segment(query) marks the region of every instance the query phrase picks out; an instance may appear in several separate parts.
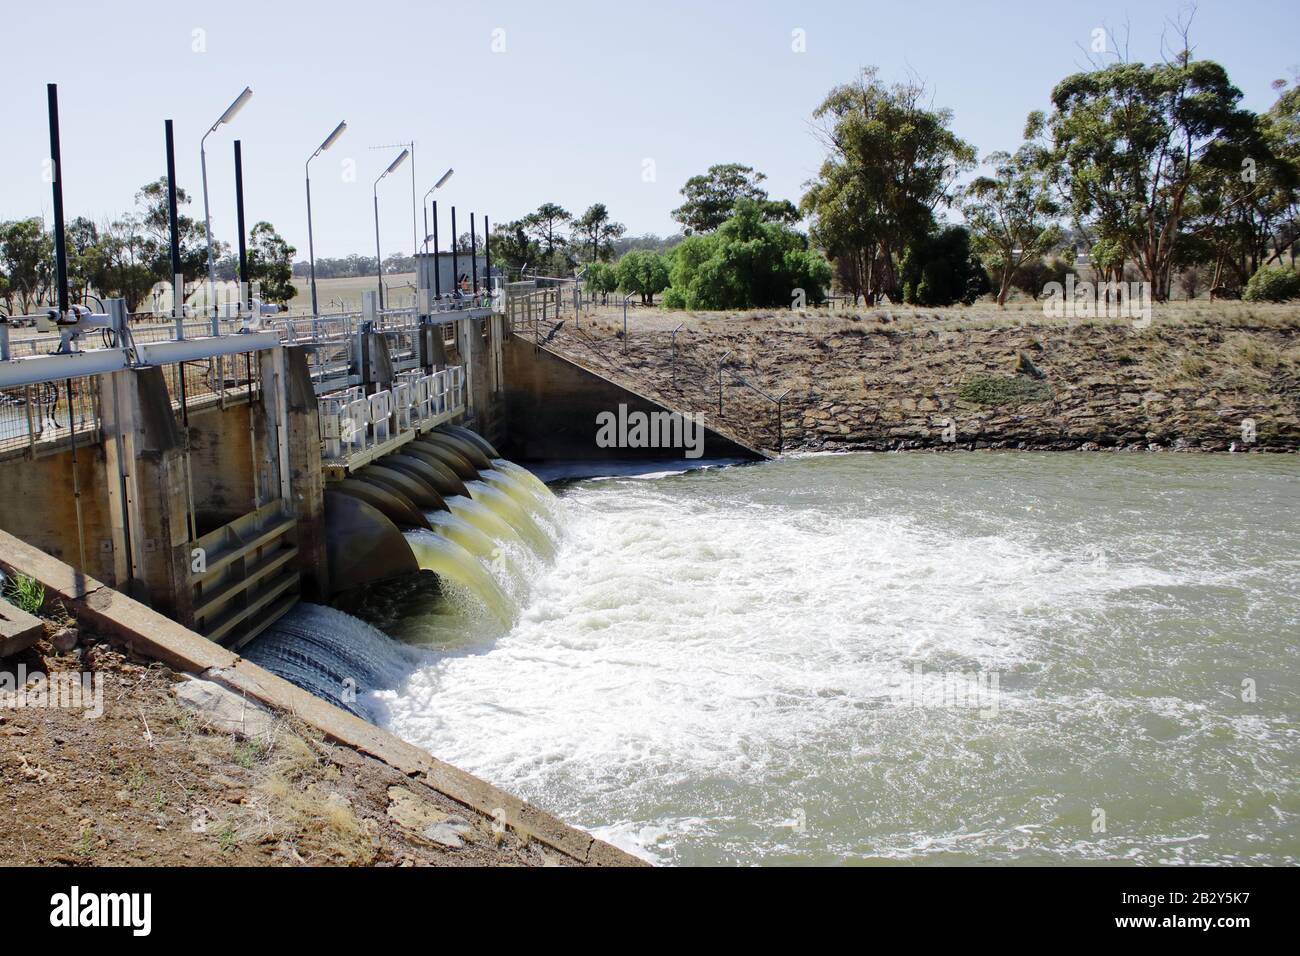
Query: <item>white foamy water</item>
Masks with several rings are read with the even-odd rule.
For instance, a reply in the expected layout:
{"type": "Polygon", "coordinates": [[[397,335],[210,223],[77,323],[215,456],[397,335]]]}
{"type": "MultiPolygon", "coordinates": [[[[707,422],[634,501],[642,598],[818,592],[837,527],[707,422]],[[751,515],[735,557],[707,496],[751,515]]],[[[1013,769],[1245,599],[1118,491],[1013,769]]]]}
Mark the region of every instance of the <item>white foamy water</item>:
{"type": "Polygon", "coordinates": [[[667,863],[881,862],[1294,862],[1297,856],[1296,475],[1294,458],[950,454],[834,456],[689,473],[574,481],[560,490],[558,554],[533,579],[510,631],[458,637],[426,599],[402,602],[384,628],[437,652],[384,700],[392,729],[429,751],[649,859],[667,863]],[[1242,700],[1246,680],[1254,681],[1257,700],[1242,700]]]}

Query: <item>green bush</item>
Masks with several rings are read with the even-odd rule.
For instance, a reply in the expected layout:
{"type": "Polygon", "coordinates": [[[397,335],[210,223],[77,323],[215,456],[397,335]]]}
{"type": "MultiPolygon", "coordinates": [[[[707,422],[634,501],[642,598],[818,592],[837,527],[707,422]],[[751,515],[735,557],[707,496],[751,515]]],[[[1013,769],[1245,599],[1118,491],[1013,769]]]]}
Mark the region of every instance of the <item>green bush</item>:
{"type": "Polygon", "coordinates": [[[654,294],[662,291],[668,286],[670,278],[668,262],[664,256],[649,250],[631,250],[620,259],[614,270],[619,290],[625,293],[640,295],[643,303],[652,305],[654,294]]]}
{"type": "Polygon", "coordinates": [[[1243,299],[1258,302],[1284,302],[1300,297],[1300,273],[1290,268],[1261,266],[1249,280],[1243,294],[1243,299]]]}
{"type": "Polygon", "coordinates": [[[588,290],[595,294],[611,293],[618,287],[618,277],[614,265],[606,262],[596,261],[588,265],[583,279],[588,290]]]}
{"type": "Polygon", "coordinates": [[[983,405],[1008,405],[1049,400],[1052,396],[1051,388],[1045,382],[1026,377],[976,376],[961,385],[958,395],[961,400],[983,405]]]}
{"type": "Polygon", "coordinates": [[[685,310],[687,307],[687,301],[685,292],[679,287],[671,286],[663,292],[662,303],[665,308],[671,310],[685,310]]]}
{"type": "Polygon", "coordinates": [[[662,298],[666,307],[699,310],[790,307],[797,289],[803,289],[807,303],[820,303],[831,280],[830,264],[808,245],[806,237],[782,223],[766,221],[763,208],[749,199],[736,202],[732,217],[712,234],[690,236],[673,248],[671,255],[670,285],[662,298]]]}
{"type": "Polygon", "coordinates": [[[901,264],[904,298],[908,304],[931,307],[949,306],[959,302],[968,305],[991,290],[991,283],[980,260],[971,253],[969,231],[962,226],[952,226],[912,244],[905,254],[901,264]]]}
{"type": "Polygon", "coordinates": [[[18,574],[4,581],[3,598],[16,607],[33,615],[39,615],[44,604],[45,594],[45,589],[38,581],[26,575],[18,574]]]}

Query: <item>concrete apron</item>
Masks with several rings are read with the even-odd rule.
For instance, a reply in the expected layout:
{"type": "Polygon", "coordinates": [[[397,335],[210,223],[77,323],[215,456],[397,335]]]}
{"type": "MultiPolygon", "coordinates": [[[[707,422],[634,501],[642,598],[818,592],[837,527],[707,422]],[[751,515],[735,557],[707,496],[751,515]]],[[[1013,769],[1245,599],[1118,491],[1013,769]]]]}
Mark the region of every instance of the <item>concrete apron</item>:
{"type": "Polygon", "coordinates": [[[421,749],[314,696],[19,539],[0,530],[0,569],[34,578],[46,588],[47,597],[60,599],[78,619],[86,622],[101,635],[118,639],[137,655],[162,662],[174,670],[212,680],[275,711],[292,714],[322,732],[328,739],[380,760],[409,777],[483,815],[500,819],[511,828],[583,864],[609,866],[644,865],[643,861],[560,820],[466,772],[437,759],[421,749]]]}

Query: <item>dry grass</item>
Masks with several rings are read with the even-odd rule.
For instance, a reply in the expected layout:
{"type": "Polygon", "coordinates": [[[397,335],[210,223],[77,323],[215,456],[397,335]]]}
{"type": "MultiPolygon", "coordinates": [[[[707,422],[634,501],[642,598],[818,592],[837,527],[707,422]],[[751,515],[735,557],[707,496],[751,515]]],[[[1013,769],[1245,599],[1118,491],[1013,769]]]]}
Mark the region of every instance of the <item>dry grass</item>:
{"type": "MultiPolygon", "coordinates": [[[[319,306],[322,313],[360,310],[363,292],[377,291],[377,280],[373,275],[341,278],[317,279],[317,293],[319,306]]],[[[410,304],[416,277],[414,272],[384,275],[386,305],[405,306],[410,304]]],[[[308,279],[295,276],[294,284],[298,294],[289,303],[289,311],[296,313],[310,313],[311,303],[310,285],[308,279]]]]}
{"type": "Polygon", "coordinates": [[[1266,372],[1272,372],[1280,366],[1282,359],[1278,349],[1267,343],[1254,338],[1242,336],[1235,336],[1224,343],[1223,349],[1234,357],[1256,369],[1266,372]]]}
{"type": "Polygon", "coordinates": [[[491,819],[471,811],[375,759],[326,741],[320,732],[291,716],[282,716],[257,740],[229,734],[175,699],[172,686],[178,677],[162,665],[135,662],[107,643],[85,640],[63,656],[41,640],[17,659],[32,671],[90,670],[103,684],[103,715],[93,720],[70,708],[19,708],[0,711],[0,776],[12,811],[0,817],[0,839],[10,865],[461,865],[543,865],[568,862],[510,829],[503,837],[494,832],[491,819]],[[468,817],[463,846],[453,849],[432,842],[396,823],[389,814],[389,789],[397,785],[414,791],[432,813],[468,817]]]}
{"type": "Polygon", "coordinates": [[[1073,447],[1084,440],[1145,446],[1148,432],[1203,448],[1225,450],[1236,436],[1220,412],[1271,422],[1274,449],[1292,446],[1298,431],[1295,396],[1300,375],[1300,310],[1297,306],[1202,302],[1157,305],[1147,328],[1125,319],[1052,319],[1034,303],[1020,303],[1004,311],[988,305],[941,310],[901,308],[846,312],[767,310],[697,313],[641,308],[629,312],[627,350],[616,335],[622,328],[621,308],[588,313],[575,323],[570,315],[551,347],[678,408],[703,412],[755,447],[774,448],[776,405],[729,381],[722,415],[716,411],[719,360],[772,396],[789,391],[782,410],[785,447],[898,447],[901,440],[923,434],[933,414],[964,416],[986,443],[1025,447],[1073,447]],[[676,375],[669,370],[669,341],[677,329],[676,375]]]}
{"type": "MultiPolygon", "coordinates": [[[[737,329],[762,323],[775,330],[824,335],[855,329],[865,334],[890,331],[910,331],[920,328],[937,331],[975,331],[1014,328],[1133,329],[1133,321],[1127,318],[1055,319],[1044,316],[1040,302],[1011,302],[1004,311],[989,303],[940,309],[896,306],[850,310],[734,310],[711,312],[674,311],[653,307],[630,308],[628,322],[631,337],[647,332],[672,331],[680,322],[686,329],[701,332],[713,327],[737,329]]],[[[1224,328],[1263,329],[1300,329],[1300,308],[1293,304],[1194,301],[1159,304],[1153,308],[1151,330],[1164,326],[1215,325],[1224,328]]],[[[622,306],[599,308],[585,313],[581,324],[598,323],[611,329],[622,327],[622,306]]]]}

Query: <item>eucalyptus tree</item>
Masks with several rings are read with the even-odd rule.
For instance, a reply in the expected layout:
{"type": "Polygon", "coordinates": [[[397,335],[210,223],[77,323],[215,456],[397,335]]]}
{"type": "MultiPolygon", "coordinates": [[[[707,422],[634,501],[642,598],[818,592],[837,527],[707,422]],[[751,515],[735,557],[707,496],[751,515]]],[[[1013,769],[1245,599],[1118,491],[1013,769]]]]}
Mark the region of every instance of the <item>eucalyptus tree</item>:
{"type": "Polygon", "coordinates": [[[984,160],[991,172],[973,180],[965,189],[962,211],[971,233],[973,247],[997,278],[997,304],[1004,307],[1015,274],[1025,263],[1039,260],[1060,242],[1061,231],[1056,220],[1060,212],[1042,150],[1031,143],[1025,143],[1015,153],[995,152],[984,160]]]}
{"type": "Polygon", "coordinates": [[[787,200],[772,200],[761,184],[766,179],[766,175],[740,163],[728,163],[710,166],[706,173],[690,177],[680,192],[686,201],[671,214],[681,224],[686,235],[712,232],[731,216],[738,201],[744,198],[758,203],[768,221],[792,223],[799,221],[799,213],[796,207],[787,200]]]}
{"type": "Polygon", "coordinates": [[[901,293],[897,264],[910,244],[923,240],[934,230],[937,210],[954,204],[956,179],[975,164],[975,149],[951,131],[952,111],[929,107],[926,87],[917,80],[886,86],[873,68],[867,68],[854,82],[834,87],[815,112],[819,135],[830,152],[802,200],[802,210],[813,218],[812,237],[832,258],[851,257],[860,272],[862,289],[873,299],[885,292],[896,301],[901,293]]]}
{"type": "Polygon", "coordinates": [[[1050,117],[1033,116],[1030,123],[1050,131],[1058,181],[1075,220],[1118,244],[1150,285],[1154,301],[1167,301],[1173,268],[1182,261],[1180,245],[1189,242],[1192,223],[1199,211],[1196,184],[1241,177],[1241,146],[1251,140],[1256,118],[1238,105],[1242,95],[1219,63],[1193,59],[1186,41],[1182,50],[1166,61],[1152,65],[1124,62],[1068,76],[1057,85],[1051,96],[1054,109],[1050,117]]]}

